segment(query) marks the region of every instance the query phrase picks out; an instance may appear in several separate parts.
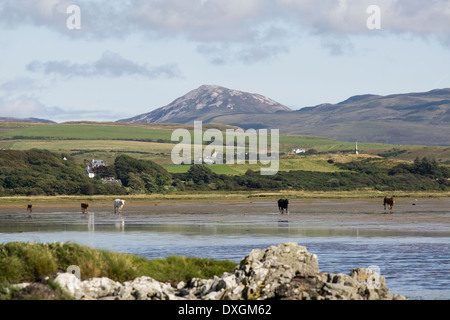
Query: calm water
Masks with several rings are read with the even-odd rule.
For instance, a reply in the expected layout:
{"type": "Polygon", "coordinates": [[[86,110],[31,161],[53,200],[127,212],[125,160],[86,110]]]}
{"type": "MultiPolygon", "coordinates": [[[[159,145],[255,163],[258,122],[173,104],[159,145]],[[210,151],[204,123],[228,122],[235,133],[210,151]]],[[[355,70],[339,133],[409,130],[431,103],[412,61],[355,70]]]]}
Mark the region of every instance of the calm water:
{"type": "Polygon", "coordinates": [[[20,205],[0,207],[0,242],[21,241],[41,242],[70,241],[98,248],[137,254],[150,259],[178,255],[226,259],[238,262],[254,248],[263,248],[285,242],[295,242],[307,247],[308,251],[318,255],[320,271],[348,273],[355,267],[378,266],[391,292],[401,294],[413,299],[450,299],[450,200],[399,200],[392,214],[386,214],[379,200],[292,200],[289,215],[280,215],[274,202],[265,200],[201,202],[168,202],[128,203],[122,215],[114,215],[110,203],[92,203],[89,215],[81,215],[77,205],[35,204],[32,219],[20,205]]]}

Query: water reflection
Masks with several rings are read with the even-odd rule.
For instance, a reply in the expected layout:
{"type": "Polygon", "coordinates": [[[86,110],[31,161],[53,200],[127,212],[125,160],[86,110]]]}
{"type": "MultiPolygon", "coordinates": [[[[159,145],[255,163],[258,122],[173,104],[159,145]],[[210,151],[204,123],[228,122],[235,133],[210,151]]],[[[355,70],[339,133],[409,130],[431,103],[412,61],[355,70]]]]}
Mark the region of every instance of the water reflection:
{"type": "Polygon", "coordinates": [[[125,230],[125,221],[123,217],[121,217],[120,216],[119,221],[118,220],[115,224],[116,231],[117,230],[121,232],[124,232],[125,230]]]}
{"type": "Polygon", "coordinates": [[[289,220],[284,220],[280,219],[279,221],[278,219],[278,228],[285,229],[289,229],[289,220]]]}
{"type": "Polygon", "coordinates": [[[93,232],[95,231],[95,215],[93,213],[89,213],[87,214],[88,222],[88,231],[93,232]]]}

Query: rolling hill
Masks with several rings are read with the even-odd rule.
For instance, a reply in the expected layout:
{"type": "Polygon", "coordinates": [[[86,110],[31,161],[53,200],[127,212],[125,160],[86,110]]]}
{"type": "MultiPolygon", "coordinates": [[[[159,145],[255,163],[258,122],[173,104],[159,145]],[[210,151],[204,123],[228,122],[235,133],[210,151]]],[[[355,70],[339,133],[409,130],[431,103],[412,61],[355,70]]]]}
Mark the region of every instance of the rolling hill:
{"type": "Polygon", "coordinates": [[[386,96],[372,95],[371,94],[355,96],[336,104],[323,104],[294,111],[289,108],[261,95],[246,93],[217,86],[202,86],[162,108],[128,119],[119,120],[119,122],[144,123],[182,123],[191,124],[195,120],[201,120],[206,123],[220,123],[238,126],[245,129],[278,128],[282,134],[302,134],[320,136],[347,141],[370,142],[416,145],[450,145],[450,89],[439,89],[421,93],[394,94],[386,96]]]}
{"type": "MultiPolygon", "coordinates": [[[[77,163],[85,163],[93,159],[101,159],[108,163],[112,163],[117,156],[124,154],[132,156],[140,159],[151,160],[161,165],[170,166],[168,170],[172,172],[179,172],[183,166],[174,166],[171,157],[171,152],[178,141],[171,141],[171,135],[175,129],[182,128],[193,130],[193,126],[185,124],[138,123],[134,124],[127,123],[73,122],[58,124],[41,124],[9,122],[0,122],[0,150],[16,150],[45,149],[53,152],[64,153],[74,158],[77,163]]],[[[319,171],[326,171],[334,167],[327,162],[330,156],[337,161],[342,162],[341,158],[337,159],[339,154],[350,155],[354,153],[355,143],[320,137],[301,135],[282,135],[280,137],[280,152],[284,155],[280,164],[280,170],[293,170],[297,169],[319,171]],[[292,150],[299,147],[307,149],[311,155],[306,156],[290,155],[292,150]],[[317,159],[313,156],[317,152],[317,159]]],[[[450,164],[450,147],[440,146],[415,146],[374,143],[358,143],[360,154],[358,158],[380,156],[398,160],[412,161],[417,157],[426,157],[435,158],[438,162],[450,164]]],[[[238,172],[243,173],[248,169],[248,165],[233,165],[225,164],[213,166],[213,170],[220,172],[234,174],[238,172]]],[[[203,129],[216,128],[222,131],[233,128],[227,125],[205,124],[203,129]]]]}

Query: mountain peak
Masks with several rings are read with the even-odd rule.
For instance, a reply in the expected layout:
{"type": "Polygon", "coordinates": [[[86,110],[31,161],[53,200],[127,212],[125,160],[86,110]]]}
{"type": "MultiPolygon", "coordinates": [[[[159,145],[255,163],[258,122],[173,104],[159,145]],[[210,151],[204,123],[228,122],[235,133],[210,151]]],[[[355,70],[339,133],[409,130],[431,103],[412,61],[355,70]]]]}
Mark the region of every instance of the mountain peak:
{"type": "Polygon", "coordinates": [[[148,113],[137,116],[129,119],[119,120],[123,122],[129,122],[133,123],[140,122],[149,123],[162,122],[189,123],[195,120],[200,120],[206,122],[211,122],[214,118],[227,115],[228,116],[235,114],[269,114],[281,111],[292,111],[291,109],[273,100],[259,94],[255,94],[226,88],[218,85],[203,85],[178,98],[168,105],[148,113]]]}

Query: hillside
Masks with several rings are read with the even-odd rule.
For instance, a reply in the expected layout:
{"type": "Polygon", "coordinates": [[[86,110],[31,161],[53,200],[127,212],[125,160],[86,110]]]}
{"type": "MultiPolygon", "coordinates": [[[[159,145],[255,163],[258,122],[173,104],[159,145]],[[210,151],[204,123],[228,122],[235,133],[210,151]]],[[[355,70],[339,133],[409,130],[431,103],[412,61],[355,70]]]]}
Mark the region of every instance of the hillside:
{"type": "Polygon", "coordinates": [[[215,122],[213,118],[228,115],[233,116],[239,114],[241,118],[246,118],[251,114],[272,114],[280,111],[289,112],[291,109],[277,102],[258,94],[253,94],[235,90],[231,90],[223,87],[210,85],[204,85],[196,89],[177,99],[168,105],[151,112],[128,119],[119,120],[118,122],[143,123],[167,123],[171,122],[178,123],[191,123],[195,120],[201,120],[208,123],[215,122]]]}
{"type": "Polygon", "coordinates": [[[371,94],[355,96],[336,104],[323,104],[294,111],[274,101],[259,95],[251,94],[216,86],[202,86],[166,106],[145,114],[128,119],[118,120],[122,122],[141,123],[164,122],[192,124],[194,120],[201,120],[206,123],[211,122],[238,126],[245,129],[278,128],[282,134],[300,134],[320,136],[346,141],[371,142],[414,145],[450,145],[450,89],[442,89],[421,93],[394,94],[386,96],[370,95],[371,94]]]}
{"type": "MultiPolygon", "coordinates": [[[[153,161],[164,166],[171,172],[185,172],[188,168],[173,165],[171,159],[171,151],[177,143],[170,140],[173,130],[180,128],[193,129],[192,125],[179,124],[109,123],[93,123],[83,122],[77,123],[49,124],[13,123],[0,122],[0,150],[27,150],[36,148],[69,155],[79,164],[84,164],[93,159],[102,159],[108,164],[112,164],[117,156],[124,154],[140,159],[153,161]]],[[[280,135],[280,151],[282,155],[280,165],[280,170],[336,171],[336,168],[327,163],[330,155],[336,156],[340,154],[349,155],[354,154],[355,143],[314,136],[298,135],[280,135]],[[295,148],[305,148],[310,155],[288,155],[295,148]]],[[[360,153],[359,157],[373,156],[412,161],[417,157],[421,158],[425,157],[434,158],[441,163],[450,163],[450,147],[400,145],[373,143],[357,143],[360,153]]],[[[212,166],[213,172],[232,174],[244,173],[248,169],[256,169],[250,165],[237,165],[226,164],[212,166]]],[[[202,126],[205,130],[211,126],[223,131],[232,127],[223,125],[210,124],[202,126]]]]}
{"type": "MultiPolygon", "coordinates": [[[[450,145],[450,88],[422,93],[400,94],[385,96],[366,95],[355,96],[337,104],[325,104],[301,109],[288,114],[275,114],[269,119],[263,116],[254,118],[254,122],[268,124],[273,123],[277,124],[284,123],[280,131],[293,134],[299,134],[318,135],[346,141],[371,142],[417,145],[450,145]]],[[[235,119],[232,124],[246,126],[245,122],[240,122],[235,119]]],[[[230,120],[223,117],[215,120],[226,123],[230,120]]]]}
{"type": "Polygon", "coordinates": [[[171,176],[167,171],[157,164],[151,161],[135,159],[129,156],[123,155],[117,156],[114,162],[105,167],[95,168],[97,176],[93,179],[88,178],[85,174],[84,166],[74,162],[70,156],[51,152],[44,150],[33,149],[26,151],[0,150],[0,196],[23,195],[33,196],[40,195],[107,195],[112,194],[117,195],[131,193],[150,193],[163,191],[170,182],[171,176]],[[101,178],[114,177],[121,180],[121,184],[104,183],[101,178]]]}
{"type": "Polygon", "coordinates": [[[84,167],[76,163],[67,155],[54,153],[44,150],[32,149],[34,150],[22,151],[4,150],[0,151],[0,196],[21,195],[26,195],[30,196],[37,195],[81,195],[125,193],[125,189],[117,185],[103,184],[100,180],[90,179],[84,174],[84,167]]]}
{"type": "Polygon", "coordinates": [[[450,147],[426,147],[365,143],[358,144],[360,155],[354,154],[354,143],[312,136],[280,135],[280,151],[279,172],[273,176],[263,176],[259,174],[261,164],[223,164],[207,166],[173,165],[171,161],[171,151],[177,143],[170,140],[171,133],[181,125],[89,123],[50,124],[44,125],[17,123],[17,128],[5,122],[6,131],[0,132],[0,196],[27,195],[107,195],[213,191],[255,191],[304,190],[308,191],[397,190],[421,191],[425,190],[446,191],[449,187],[449,173],[450,147]],[[103,159],[108,168],[96,171],[97,177],[90,179],[84,175],[85,167],[93,159],[103,159]],[[101,178],[113,177],[121,180],[122,185],[103,183],[101,178]],[[303,147],[308,151],[304,154],[291,154],[292,148],[303,147]],[[418,156],[421,160],[406,162],[398,159],[415,160],[418,156]]]}

